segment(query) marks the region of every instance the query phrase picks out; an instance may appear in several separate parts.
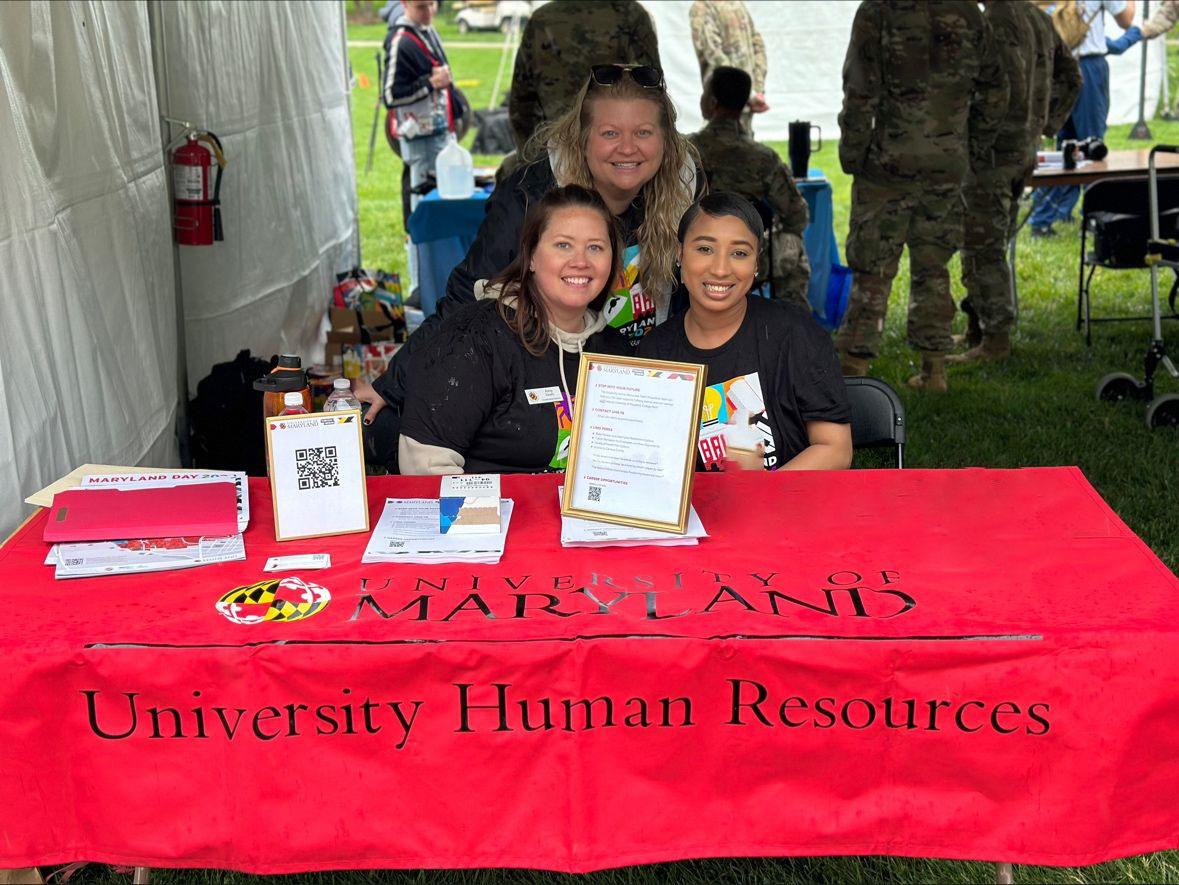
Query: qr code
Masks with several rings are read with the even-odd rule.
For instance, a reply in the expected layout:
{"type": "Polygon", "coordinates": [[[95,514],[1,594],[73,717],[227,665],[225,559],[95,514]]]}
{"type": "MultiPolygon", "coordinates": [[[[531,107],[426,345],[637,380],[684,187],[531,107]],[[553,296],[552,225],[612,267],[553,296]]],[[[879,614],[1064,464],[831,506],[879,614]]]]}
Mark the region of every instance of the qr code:
{"type": "Polygon", "coordinates": [[[304,448],[296,449],[296,470],[299,490],[319,489],[339,486],[339,463],[337,457],[337,450],[335,446],[304,448]]]}
{"type": "Polygon", "coordinates": [[[592,502],[600,502],[602,491],[601,487],[593,485],[589,485],[588,490],[588,500],[592,502]]]}

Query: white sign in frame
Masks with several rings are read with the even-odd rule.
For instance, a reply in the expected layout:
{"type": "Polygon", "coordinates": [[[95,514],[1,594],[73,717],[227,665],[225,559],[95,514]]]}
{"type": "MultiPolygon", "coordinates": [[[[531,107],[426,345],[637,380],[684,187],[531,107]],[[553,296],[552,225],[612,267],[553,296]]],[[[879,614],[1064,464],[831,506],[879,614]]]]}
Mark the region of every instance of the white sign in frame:
{"type": "Polygon", "coordinates": [[[687,525],[706,370],[704,365],[582,353],[562,503],[562,515],[683,534],[687,525]]]}
{"type": "Polygon", "coordinates": [[[278,541],[368,531],[369,525],[360,411],[349,411],[278,416],[265,419],[266,438],[276,537],[278,541]]]}

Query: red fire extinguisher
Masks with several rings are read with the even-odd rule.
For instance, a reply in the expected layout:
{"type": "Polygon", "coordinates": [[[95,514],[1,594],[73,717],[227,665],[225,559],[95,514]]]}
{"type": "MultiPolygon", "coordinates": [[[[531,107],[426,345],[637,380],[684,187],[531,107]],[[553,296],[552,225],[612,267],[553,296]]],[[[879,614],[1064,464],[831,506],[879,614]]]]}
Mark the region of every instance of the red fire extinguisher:
{"type": "Polygon", "coordinates": [[[177,243],[183,245],[212,245],[214,241],[223,241],[219,195],[223,170],[226,164],[220,141],[212,132],[189,131],[184,144],[173,150],[172,159],[175,207],[173,218],[174,233],[177,243]],[[216,172],[211,188],[209,178],[215,161],[216,172]],[[208,150],[200,142],[209,143],[208,150]]]}

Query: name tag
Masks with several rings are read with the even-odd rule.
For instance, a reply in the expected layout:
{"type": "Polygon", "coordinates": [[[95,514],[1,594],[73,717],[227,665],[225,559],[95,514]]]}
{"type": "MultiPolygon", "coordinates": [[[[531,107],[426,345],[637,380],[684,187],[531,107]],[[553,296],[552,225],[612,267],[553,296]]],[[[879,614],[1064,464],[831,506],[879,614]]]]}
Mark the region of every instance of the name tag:
{"type": "Polygon", "coordinates": [[[560,402],[563,398],[560,386],[550,386],[550,387],[526,389],[525,393],[528,403],[533,405],[540,404],[560,402]]]}

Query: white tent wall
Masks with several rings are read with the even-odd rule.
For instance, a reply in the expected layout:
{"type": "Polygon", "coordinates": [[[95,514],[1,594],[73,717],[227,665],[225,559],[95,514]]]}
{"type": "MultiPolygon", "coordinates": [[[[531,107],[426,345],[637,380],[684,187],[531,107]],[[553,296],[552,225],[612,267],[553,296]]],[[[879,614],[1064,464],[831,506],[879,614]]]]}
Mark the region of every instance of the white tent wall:
{"type": "Polygon", "coordinates": [[[157,89],[166,82],[165,113],[219,134],[229,160],[222,190],[225,242],[209,247],[180,247],[188,380],[192,389],[214,364],[247,347],[262,355],[289,350],[314,360],[334,273],[354,263],[357,202],[341,2],[252,2],[81,0],[0,1],[0,194],[0,540],[30,511],[21,499],[81,463],[176,465],[177,345],[174,258],[157,89]],[[153,66],[151,17],[158,16],[159,55],[166,60],[163,72],[153,66]]]}
{"type": "MultiPolygon", "coordinates": [[[[788,123],[793,120],[808,120],[820,126],[825,138],[838,138],[837,115],[842,103],[842,65],[858,1],[849,0],[746,0],[750,13],[766,45],[768,67],[766,97],[771,111],[753,116],[755,135],[760,140],[786,141],[788,123]]],[[[693,49],[689,24],[690,0],[641,0],[655,22],[661,59],[669,89],[679,112],[679,130],[693,132],[702,126],[699,105],[701,87],[699,66],[693,49]]],[[[1111,103],[1110,124],[1134,122],[1138,116],[1141,49],[1136,48],[1119,57],[1110,57],[1111,103]]],[[[1146,113],[1149,120],[1157,106],[1164,67],[1164,47],[1161,39],[1149,42],[1146,113]]],[[[1110,16],[1105,17],[1107,35],[1116,36],[1122,32],[1110,16]]],[[[1140,22],[1142,15],[1140,2],[1136,16],[1140,22]]]]}
{"type": "Polygon", "coordinates": [[[342,6],[336,2],[189,2],[160,3],[167,69],[166,115],[217,133],[228,158],[221,194],[225,241],[209,247],[180,247],[189,386],[192,392],[214,363],[231,359],[243,347],[264,358],[281,351],[301,354],[306,362],[321,358],[320,330],[336,272],[354,265],[357,207],[348,74],[345,66],[342,6]]]}
{"type": "Polygon", "coordinates": [[[176,344],[171,237],[147,16],[142,4],[110,2],[0,2],[0,210],[0,539],[12,530],[28,508],[20,502],[26,495],[83,462],[175,464],[176,344]]]}

